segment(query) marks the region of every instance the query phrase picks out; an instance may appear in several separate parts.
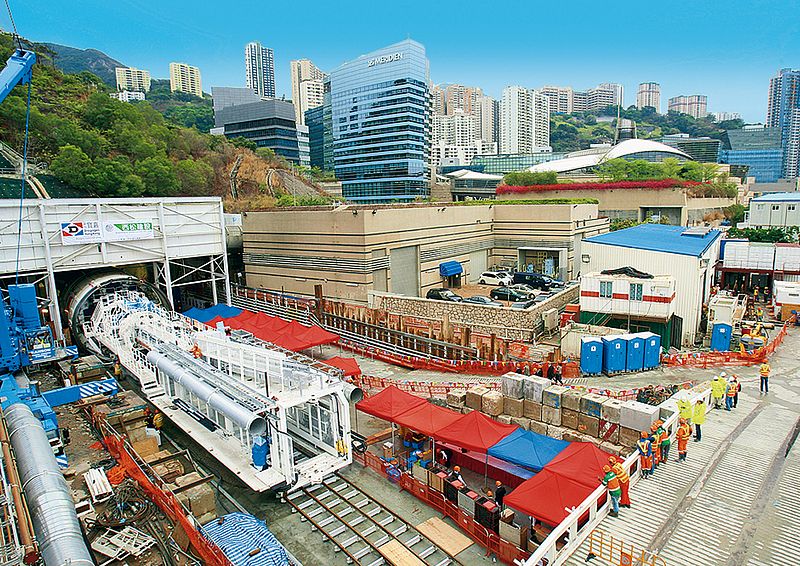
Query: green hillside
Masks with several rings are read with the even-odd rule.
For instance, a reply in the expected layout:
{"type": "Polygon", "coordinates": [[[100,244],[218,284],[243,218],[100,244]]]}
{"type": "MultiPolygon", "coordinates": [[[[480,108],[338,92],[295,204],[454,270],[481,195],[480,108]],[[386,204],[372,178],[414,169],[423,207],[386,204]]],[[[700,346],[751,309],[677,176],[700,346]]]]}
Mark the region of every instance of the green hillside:
{"type": "Polygon", "coordinates": [[[34,49],[40,52],[45,50],[49,52],[52,63],[59,69],[66,73],[76,74],[86,71],[90,72],[98,77],[108,86],[114,88],[116,84],[115,67],[125,67],[124,64],[95,49],[80,49],[53,43],[34,44],[34,49]]]}

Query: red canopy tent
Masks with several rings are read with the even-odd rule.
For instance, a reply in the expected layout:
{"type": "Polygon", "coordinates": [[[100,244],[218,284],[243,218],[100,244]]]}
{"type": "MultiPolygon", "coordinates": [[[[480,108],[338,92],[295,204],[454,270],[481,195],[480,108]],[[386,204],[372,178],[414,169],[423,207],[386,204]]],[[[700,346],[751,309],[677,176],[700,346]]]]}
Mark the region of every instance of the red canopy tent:
{"type": "Polygon", "coordinates": [[[429,436],[437,436],[438,432],[450,425],[454,422],[465,417],[465,415],[446,408],[440,407],[431,403],[425,402],[425,404],[400,414],[395,418],[395,422],[410,429],[421,432],[429,436]]]}
{"type": "Polygon", "coordinates": [[[591,442],[572,442],[546,465],[545,469],[580,482],[593,490],[600,484],[599,478],[603,476],[602,468],[609,463],[608,459],[610,454],[600,449],[591,442]]]}
{"type": "Polygon", "coordinates": [[[504,504],[549,525],[556,526],[569,515],[571,509],[577,506],[598,486],[590,487],[569,477],[545,468],[530,479],[523,483],[504,498],[504,504]]]}
{"type": "Polygon", "coordinates": [[[478,411],[472,411],[439,431],[434,436],[438,439],[471,450],[487,454],[489,448],[516,430],[519,426],[500,423],[478,411]]]}
{"type": "Polygon", "coordinates": [[[258,338],[288,350],[295,351],[301,351],[315,346],[337,342],[340,337],[318,326],[306,326],[296,321],[288,321],[259,312],[259,313],[244,310],[237,316],[228,318],[216,317],[205,324],[214,326],[221,321],[227,326],[233,329],[244,330],[251,333],[258,338]]]}
{"type": "Polygon", "coordinates": [[[356,403],[356,408],[361,411],[376,417],[389,421],[395,421],[398,416],[424,404],[429,404],[426,400],[404,392],[392,384],[379,393],[356,403]]]}
{"type": "Polygon", "coordinates": [[[336,368],[342,370],[344,376],[359,376],[362,372],[357,362],[354,358],[346,357],[336,356],[323,361],[326,364],[336,368]]]}

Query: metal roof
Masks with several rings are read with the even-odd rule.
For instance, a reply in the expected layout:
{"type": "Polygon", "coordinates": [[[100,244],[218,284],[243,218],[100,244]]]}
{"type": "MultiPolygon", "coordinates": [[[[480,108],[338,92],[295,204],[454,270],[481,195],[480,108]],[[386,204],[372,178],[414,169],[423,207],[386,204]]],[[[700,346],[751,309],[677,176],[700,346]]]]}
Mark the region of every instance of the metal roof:
{"type": "Polygon", "coordinates": [[[779,193],[775,193],[765,194],[756,198],[752,199],[752,202],[800,202],[800,192],[783,192],[779,193]]]}
{"type": "Polygon", "coordinates": [[[721,235],[720,231],[713,229],[704,234],[692,231],[683,226],[675,226],[655,224],[641,224],[636,226],[587,238],[585,242],[617,246],[629,248],[700,257],[721,235]]]}
{"type": "Polygon", "coordinates": [[[631,139],[620,142],[606,151],[597,153],[575,152],[568,154],[566,158],[547,162],[535,165],[528,169],[533,172],[555,171],[561,173],[596,166],[607,160],[626,157],[639,153],[650,152],[657,152],[668,153],[689,160],[693,160],[690,156],[679,149],[653,140],[631,139]]]}

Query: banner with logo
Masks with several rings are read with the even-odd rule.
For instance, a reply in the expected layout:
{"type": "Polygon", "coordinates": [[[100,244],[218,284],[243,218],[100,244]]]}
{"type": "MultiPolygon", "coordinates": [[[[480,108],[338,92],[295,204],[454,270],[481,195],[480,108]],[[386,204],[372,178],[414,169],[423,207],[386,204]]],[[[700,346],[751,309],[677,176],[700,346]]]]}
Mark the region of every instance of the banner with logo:
{"type": "Polygon", "coordinates": [[[79,245],[102,242],[102,233],[100,223],[96,221],[76,221],[70,222],[61,222],[61,240],[63,245],[79,245]]]}
{"type": "Polygon", "coordinates": [[[106,222],[102,225],[97,221],[86,221],[77,220],[70,222],[61,222],[61,245],[81,245],[94,243],[154,239],[153,223],[141,221],[137,222],[106,222]]]}
{"type": "Polygon", "coordinates": [[[153,222],[121,222],[119,223],[104,223],[103,230],[103,236],[105,242],[151,239],[154,239],[153,222]]]}

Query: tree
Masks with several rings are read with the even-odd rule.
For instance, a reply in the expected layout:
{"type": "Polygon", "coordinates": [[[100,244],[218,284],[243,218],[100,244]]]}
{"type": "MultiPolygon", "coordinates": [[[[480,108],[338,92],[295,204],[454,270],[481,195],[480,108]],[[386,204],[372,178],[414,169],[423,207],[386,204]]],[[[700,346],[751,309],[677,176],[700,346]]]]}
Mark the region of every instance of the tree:
{"type": "Polygon", "coordinates": [[[136,164],[135,172],[140,177],[144,184],[144,193],[148,196],[170,196],[179,194],[181,186],[176,175],[172,164],[166,156],[162,155],[150,157],[141,161],[136,164]]]}
{"type": "Polygon", "coordinates": [[[734,204],[722,209],[726,219],[729,220],[732,226],[736,226],[738,223],[743,221],[746,208],[744,205],[738,204],[734,204]]]}
{"type": "Polygon", "coordinates": [[[503,183],[510,186],[524,186],[545,185],[556,184],[558,181],[557,173],[553,171],[543,172],[535,172],[524,171],[508,173],[504,176],[503,183]]]}
{"type": "Polygon", "coordinates": [[[175,173],[181,188],[181,194],[199,196],[206,196],[210,194],[210,189],[213,182],[214,174],[213,168],[208,164],[202,161],[189,159],[184,159],[175,164],[175,173]]]}
{"type": "Polygon", "coordinates": [[[86,174],[86,183],[93,191],[100,196],[131,197],[137,197],[142,195],[145,188],[141,178],[134,173],[132,166],[127,156],[119,155],[113,158],[104,157],[95,160],[94,167],[86,174]]]}
{"type": "Polygon", "coordinates": [[[234,137],[229,140],[235,147],[246,148],[256,152],[257,146],[255,142],[246,138],[240,136],[238,137],[234,137]]]}
{"type": "Polygon", "coordinates": [[[797,243],[798,239],[798,231],[800,231],[800,227],[795,226],[784,228],[780,227],[762,228],[749,228],[739,229],[735,227],[731,227],[728,232],[728,236],[735,238],[745,238],[752,242],[781,243],[797,243]]]}
{"type": "Polygon", "coordinates": [[[93,167],[92,161],[81,148],[73,145],[66,145],[61,147],[57,156],[50,165],[50,169],[59,180],[75,188],[80,188],[84,186],[87,180],[87,176],[93,167]]]}

